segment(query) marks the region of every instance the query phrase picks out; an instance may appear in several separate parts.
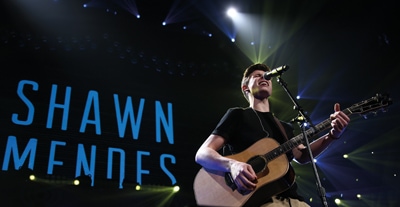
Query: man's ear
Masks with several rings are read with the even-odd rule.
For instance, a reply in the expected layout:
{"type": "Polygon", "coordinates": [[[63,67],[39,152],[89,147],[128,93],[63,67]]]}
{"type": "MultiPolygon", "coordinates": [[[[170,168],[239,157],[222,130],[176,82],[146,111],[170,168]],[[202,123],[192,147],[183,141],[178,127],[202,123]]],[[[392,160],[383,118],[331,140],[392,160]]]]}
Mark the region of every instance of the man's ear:
{"type": "Polygon", "coordinates": [[[245,85],[243,86],[242,87],[242,91],[245,92],[250,92],[249,88],[245,85]]]}

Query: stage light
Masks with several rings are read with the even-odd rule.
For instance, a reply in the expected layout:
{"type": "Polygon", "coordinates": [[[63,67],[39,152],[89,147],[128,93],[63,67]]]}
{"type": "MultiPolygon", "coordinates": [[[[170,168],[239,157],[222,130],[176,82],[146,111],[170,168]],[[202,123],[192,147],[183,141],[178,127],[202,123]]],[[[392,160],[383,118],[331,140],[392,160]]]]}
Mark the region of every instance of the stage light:
{"type": "Polygon", "coordinates": [[[136,185],[135,190],[139,191],[140,189],[141,191],[141,186],[140,185],[136,185]]]}
{"type": "Polygon", "coordinates": [[[92,180],[90,175],[83,175],[76,177],[73,183],[74,183],[74,185],[78,186],[89,187],[91,186],[92,180]]]}
{"type": "Polygon", "coordinates": [[[337,198],[334,200],[337,205],[341,204],[341,200],[337,198]]]}
{"type": "Polygon", "coordinates": [[[232,18],[235,18],[237,16],[237,12],[235,8],[229,8],[227,11],[227,15],[232,18]]]}
{"type": "Polygon", "coordinates": [[[178,186],[174,186],[173,188],[173,192],[178,192],[180,189],[180,187],[178,186]]]}
{"type": "Polygon", "coordinates": [[[343,157],[344,158],[348,159],[346,158],[348,158],[348,154],[344,154],[343,157]]]}

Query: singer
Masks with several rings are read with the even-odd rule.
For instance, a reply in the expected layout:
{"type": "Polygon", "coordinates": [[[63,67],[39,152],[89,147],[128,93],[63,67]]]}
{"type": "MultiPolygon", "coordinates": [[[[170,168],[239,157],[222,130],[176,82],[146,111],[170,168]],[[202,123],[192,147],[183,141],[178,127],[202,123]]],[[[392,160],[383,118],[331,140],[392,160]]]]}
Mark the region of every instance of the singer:
{"type": "MultiPolygon", "coordinates": [[[[279,74],[287,69],[286,66],[272,72],[266,64],[256,63],[245,69],[241,83],[241,90],[249,105],[248,107],[235,107],[229,108],[208,137],[199,148],[195,156],[195,161],[202,166],[205,171],[200,170],[195,179],[194,188],[198,205],[205,206],[236,206],[289,207],[308,207],[309,205],[297,191],[298,187],[294,178],[295,173],[289,162],[294,161],[301,164],[309,163],[310,159],[307,150],[303,144],[294,146],[275,160],[270,162],[271,166],[268,170],[268,175],[259,175],[258,165],[248,162],[253,156],[247,156],[255,151],[267,149],[263,154],[268,153],[268,149],[274,149],[294,136],[294,129],[291,124],[277,119],[271,110],[269,98],[272,94],[272,82],[269,77],[279,74]],[[274,179],[265,181],[265,177],[274,174],[280,174],[274,179]],[[217,176],[224,175],[222,180],[207,179],[211,176],[217,176]],[[218,190],[220,186],[227,186],[227,191],[218,190]],[[207,189],[203,191],[198,190],[203,186],[207,189]],[[204,172],[207,176],[202,177],[200,172],[204,172]],[[196,185],[198,179],[202,185],[196,185]]],[[[338,140],[348,125],[350,118],[340,110],[340,106],[337,102],[330,117],[332,129],[311,143],[311,149],[315,157],[322,153],[334,140],[338,140]]]]}

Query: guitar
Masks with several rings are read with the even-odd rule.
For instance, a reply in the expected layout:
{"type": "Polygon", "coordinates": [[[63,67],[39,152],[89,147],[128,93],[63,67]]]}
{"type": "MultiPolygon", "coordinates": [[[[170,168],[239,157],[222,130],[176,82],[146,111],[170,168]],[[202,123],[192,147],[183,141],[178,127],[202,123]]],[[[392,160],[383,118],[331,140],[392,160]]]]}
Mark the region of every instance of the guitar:
{"type": "MultiPolygon", "coordinates": [[[[235,184],[229,173],[203,168],[200,169],[195,177],[193,186],[196,201],[198,205],[203,206],[225,207],[244,206],[258,206],[262,204],[259,202],[287,190],[294,182],[295,178],[295,174],[291,166],[288,161],[285,153],[302,143],[304,140],[303,132],[285,142],[281,145],[272,138],[263,138],[258,141],[242,152],[233,155],[225,156],[242,162],[246,162],[252,166],[257,175],[258,184],[255,190],[249,193],[244,195],[238,192],[235,184]]],[[[387,108],[392,102],[388,95],[376,94],[374,97],[360,102],[342,111],[347,115],[358,114],[366,117],[367,113],[372,113],[376,114],[380,109],[385,113],[387,108]]],[[[327,119],[305,131],[307,139],[314,137],[319,133],[331,127],[331,120],[327,119]]]]}

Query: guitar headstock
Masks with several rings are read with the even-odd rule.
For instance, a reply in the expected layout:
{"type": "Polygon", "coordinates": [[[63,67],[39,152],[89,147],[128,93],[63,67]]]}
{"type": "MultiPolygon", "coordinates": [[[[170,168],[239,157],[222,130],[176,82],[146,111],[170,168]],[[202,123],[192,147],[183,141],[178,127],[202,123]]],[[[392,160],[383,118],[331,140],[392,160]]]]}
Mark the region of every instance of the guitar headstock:
{"type": "Polygon", "coordinates": [[[376,94],[375,96],[369,99],[360,102],[349,107],[349,110],[354,114],[359,114],[363,116],[365,118],[367,118],[367,114],[368,114],[372,113],[376,115],[379,111],[385,112],[387,111],[387,107],[392,104],[392,100],[389,96],[388,94],[376,94]]]}

